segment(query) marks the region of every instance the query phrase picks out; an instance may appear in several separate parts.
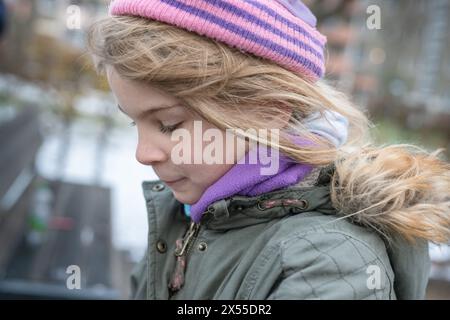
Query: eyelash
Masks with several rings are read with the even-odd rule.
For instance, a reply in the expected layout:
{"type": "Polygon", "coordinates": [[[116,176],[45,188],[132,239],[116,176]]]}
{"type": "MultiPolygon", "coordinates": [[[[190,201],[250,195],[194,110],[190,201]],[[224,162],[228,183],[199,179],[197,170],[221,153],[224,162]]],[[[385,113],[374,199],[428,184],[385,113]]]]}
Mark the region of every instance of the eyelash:
{"type": "MultiPolygon", "coordinates": [[[[177,128],[181,123],[181,122],[171,126],[162,126],[164,125],[160,124],[160,132],[165,133],[163,134],[170,133],[176,130],[177,128]]],[[[136,126],[136,124],[134,121],[129,124],[132,127],[136,126]]]]}
{"type": "Polygon", "coordinates": [[[167,133],[171,133],[177,129],[177,128],[181,123],[181,122],[174,125],[170,126],[163,126],[161,123],[160,127],[160,131],[165,134],[167,133]]]}

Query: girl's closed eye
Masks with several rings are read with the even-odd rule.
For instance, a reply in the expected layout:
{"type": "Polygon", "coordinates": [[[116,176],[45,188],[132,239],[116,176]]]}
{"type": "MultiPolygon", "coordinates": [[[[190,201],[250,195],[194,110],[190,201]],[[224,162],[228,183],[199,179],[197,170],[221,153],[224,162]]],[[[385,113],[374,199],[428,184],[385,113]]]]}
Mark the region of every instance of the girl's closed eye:
{"type": "MultiPolygon", "coordinates": [[[[160,122],[160,126],[159,130],[163,133],[170,133],[176,130],[182,123],[183,122],[179,122],[179,123],[172,125],[168,125],[166,126],[161,123],[160,122]]],[[[129,125],[129,126],[133,127],[137,125],[136,124],[133,120],[129,125]]]]}
{"type": "Polygon", "coordinates": [[[165,134],[167,133],[171,133],[177,129],[182,123],[183,122],[179,122],[179,123],[172,125],[168,125],[166,126],[162,124],[164,123],[160,123],[160,131],[165,134]]]}

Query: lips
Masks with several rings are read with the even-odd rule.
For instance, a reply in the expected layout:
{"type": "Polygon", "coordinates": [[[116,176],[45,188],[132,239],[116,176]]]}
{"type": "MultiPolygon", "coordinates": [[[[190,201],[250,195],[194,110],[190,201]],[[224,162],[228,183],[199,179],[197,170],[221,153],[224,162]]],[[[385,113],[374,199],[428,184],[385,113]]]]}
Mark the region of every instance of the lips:
{"type": "Polygon", "coordinates": [[[185,178],[179,178],[181,179],[169,180],[162,179],[163,182],[167,183],[171,184],[169,183],[174,183],[179,181],[185,178]]]}
{"type": "Polygon", "coordinates": [[[182,178],[178,180],[174,180],[171,182],[165,182],[165,184],[169,187],[173,189],[177,189],[182,186],[185,184],[183,183],[187,180],[184,178],[182,178]]]}

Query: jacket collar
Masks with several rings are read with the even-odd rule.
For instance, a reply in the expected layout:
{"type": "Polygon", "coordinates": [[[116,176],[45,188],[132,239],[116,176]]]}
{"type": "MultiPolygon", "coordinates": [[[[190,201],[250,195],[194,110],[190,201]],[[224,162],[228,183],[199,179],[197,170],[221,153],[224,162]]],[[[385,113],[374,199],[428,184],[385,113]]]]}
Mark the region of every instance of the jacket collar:
{"type": "Polygon", "coordinates": [[[335,209],[331,206],[329,183],[334,166],[329,166],[321,169],[317,179],[308,185],[298,185],[252,197],[242,196],[235,196],[217,201],[210,205],[200,223],[205,224],[207,228],[217,230],[225,230],[247,226],[267,222],[274,219],[279,219],[288,215],[294,215],[309,211],[319,211],[325,214],[331,214],[335,213],[335,209]]]}
{"type": "MultiPolygon", "coordinates": [[[[279,219],[285,216],[297,214],[309,211],[318,211],[324,214],[334,214],[335,210],[331,205],[329,184],[334,170],[334,164],[321,168],[317,178],[307,183],[303,183],[275,191],[252,197],[242,196],[234,196],[217,201],[209,205],[200,222],[204,226],[209,229],[218,230],[227,230],[267,222],[274,219],[279,219]]],[[[169,188],[160,181],[144,181],[142,185],[145,197],[147,202],[155,200],[155,198],[165,198],[169,197],[173,198],[173,195],[169,188]]],[[[172,213],[178,215],[188,223],[189,219],[184,214],[182,209],[182,204],[175,199],[176,207],[181,209],[172,213]]],[[[158,203],[167,203],[166,198],[163,202],[155,201],[158,203]]],[[[154,214],[158,214],[157,210],[154,214]]]]}

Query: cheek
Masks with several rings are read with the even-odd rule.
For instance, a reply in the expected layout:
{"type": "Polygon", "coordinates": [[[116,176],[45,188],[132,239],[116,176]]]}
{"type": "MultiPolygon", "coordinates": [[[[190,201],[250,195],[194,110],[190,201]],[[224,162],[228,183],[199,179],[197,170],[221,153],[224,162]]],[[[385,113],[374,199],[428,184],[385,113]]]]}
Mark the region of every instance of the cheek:
{"type": "MultiPolygon", "coordinates": [[[[183,128],[189,130],[190,138],[188,145],[191,147],[190,152],[191,158],[188,164],[178,164],[174,161],[174,165],[178,167],[179,172],[183,172],[183,175],[189,179],[190,187],[198,193],[201,193],[223,176],[245,153],[249,146],[245,142],[245,140],[236,136],[227,137],[224,130],[221,136],[215,138],[221,139],[222,145],[221,156],[215,158],[222,164],[206,164],[203,157],[203,151],[205,151],[208,145],[210,145],[214,142],[203,139],[205,131],[212,128],[217,129],[207,122],[197,119],[193,119],[186,124],[183,128]],[[194,131],[194,121],[202,121],[202,130],[200,135],[194,131]],[[195,152],[199,152],[202,164],[194,164],[194,156],[195,152]],[[231,163],[227,163],[231,159],[231,163]]],[[[180,141],[174,141],[170,143],[172,148],[180,144],[180,141]]],[[[174,152],[177,156],[183,153],[174,152]]],[[[207,151],[205,156],[208,156],[207,151]]]]}
{"type": "Polygon", "coordinates": [[[218,164],[208,165],[204,164],[202,165],[195,165],[191,166],[190,174],[192,182],[196,185],[201,188],[207,189],[211,185],[221,178],[234,164],[218,164]]]}

